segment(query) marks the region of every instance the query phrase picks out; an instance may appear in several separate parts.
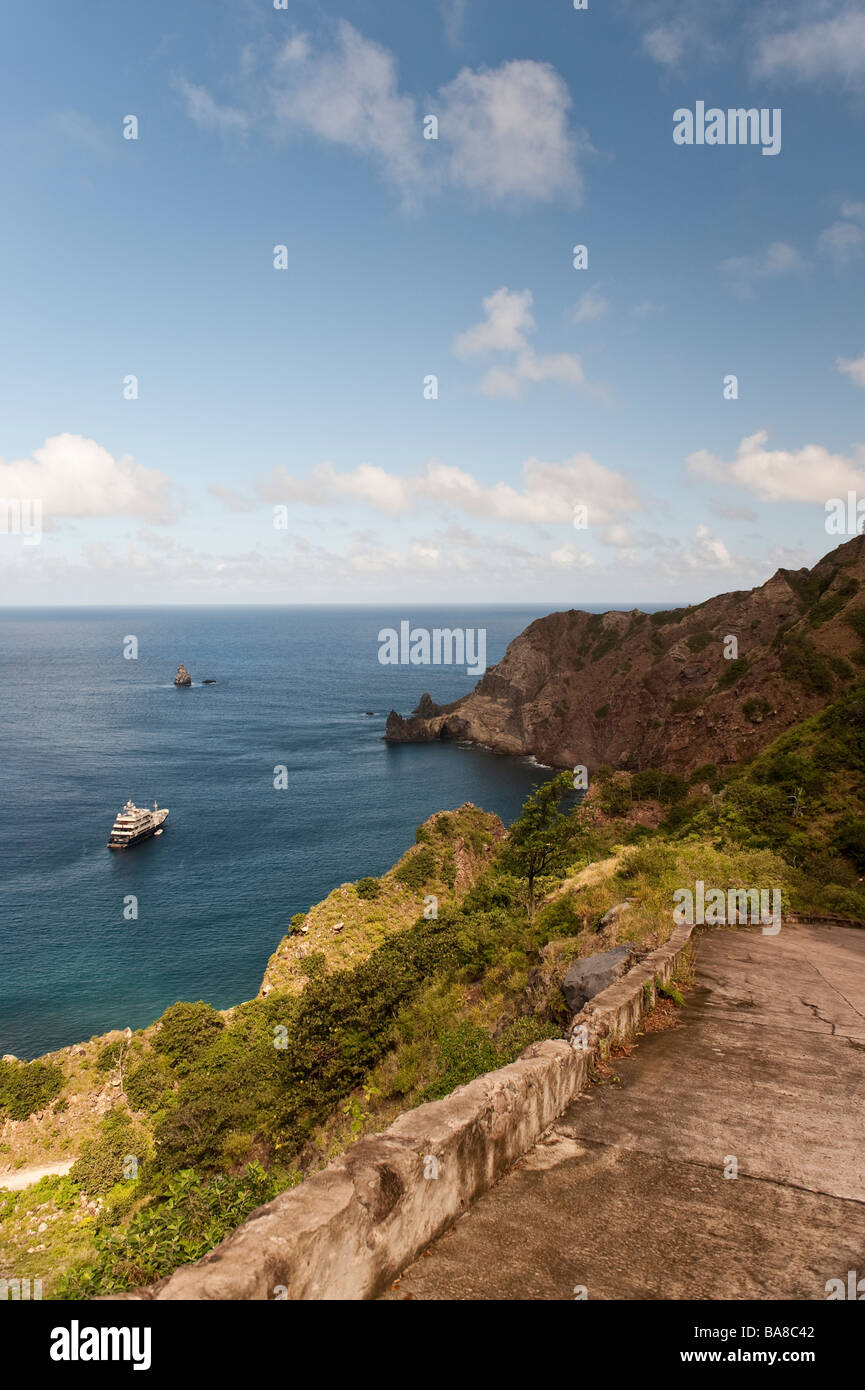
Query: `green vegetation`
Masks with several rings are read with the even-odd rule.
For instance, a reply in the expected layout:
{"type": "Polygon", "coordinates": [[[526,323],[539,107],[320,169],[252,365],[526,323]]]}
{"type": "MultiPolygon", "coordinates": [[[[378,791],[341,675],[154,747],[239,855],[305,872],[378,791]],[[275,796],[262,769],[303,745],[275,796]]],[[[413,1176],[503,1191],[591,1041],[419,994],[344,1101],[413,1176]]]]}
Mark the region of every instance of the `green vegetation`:
{"type": "Polygon", "coordinates": [[[747,672],[751,664],[750,658],[742,656],[725,663],[725,668],[717,683],[718,689],[727,689],[736,684],[747,672]]]}
{"type": "Polygon", "coordinates": [[[144,1157],[146,1142],[145,1132],[134,1124],[129,1114],[124,1109],[118,1108],[109,1112],[102,1121],[96,1137],[83,1143],[81,1154],[70,1172],[70,1178],[89,1194],[100,1194],[106,1192],[124,1179],[130,1177],[144,1157]]]}
{"type": "Polygon", "coordinates": [[[195,1003],[179,1002],[167,1009],[162,1017],[159,1031],[154,1041],[154,1050],[166,1059],[178,1077],[186,1074],[223,1028],[223,1022],[217,1011],[202,1001],[195,1003]]]}
{"type": "Polygon", "coordinates": [[[772,706],[768,701],[761,697],[750,697],[743,702],[742,706],[743,714],[752,722],[758,723],[765,717],[772,713],[772,706]]]}
{"type": "Polygon", "coordinates": [[[428,846],[422,846],[406,857],[404,861],[394,872],[394,877],[405,886],[414,892],[418,892],[426,886],[436,873],[438,866],[438,861],[434,850],[428,846]]]}
{"type": "Polygon", "coordinates": [[[15,1061],[1,1061],[0,1066],[0,1117],[7,1117],[13,1120],[26,1120],[30,1115],[47,1107],[59,1094],[63,1087],[63,1070],[58,1066],[38,1061],[25,1062],[15,1061]]]}
{"type": "Polygon", "coordinates": [[[800,685],[808,692],[823,695],[831,693],[834,688],[834,681],[830,665],[826,657],[820,653],[811,641],[802,636],[785,638],[781,654],[781,671],[786,679],[800,685]]]}
{"type": "MultiPolygon", "coordinates": [[[[725,773],[708,763],[686,778],[654,768],[630,774],[597,769],[588,802],[576,807],[570,772],[534,790],[505,842],[490,837],[478,812],[435,817],[392,873],[341,888],[299,965],[304,976],[222,1016],[202,1002],[175,1004],[129,1047],[116,1104],[83,1143],[71,1175],[41,1189],[57,1207],[42,1265],[55,1271],[46,1293],[79,1298],[135,1287],[204,1254],[253,1210],[363,1134],[386,1126],[400,1110],[440,1096],[517,1057],[530,1042],[560,1035],[566,1012],[560,989],[561,970],[577,957],[630,940],[652,947],[669,936],[673,890],[698,878],[723,888],[759,883],[781,888],[784,907],[865,917],[865,677],[820,713],[788,731],[751,762],[725,773]],[[399,900],[412,903],[410,923],[389,935],[371,934],[352,960],[319,950],[350,932],[349,908],[372,917],[399,900]],[[422,891],[453,871],[455,838],[478,854],[478,873],[461,898],[439,902],[436,916],[422,916],[422,891]],[[658,830],[633,825],[633,811],[648,801],[666,816],[658,830]],[[600,931],[603,915],[626,896],[631,905],[600,931]],[[346,929],[333,938],[331,926],[345,912],[346,929]],[[611,818],[598,825],[592,808],[601,805],[611,818]]],[[[43,1063],[5,1063],[0,1070],[0,1103],[13,1118],[50,1105],[62,1089],[62,1069],[43,1063]]],[[[30,1192],[0,1196],[0,1214],[16,1255],[29,1249],[38,1209],[30,1192]]],[[[114,1067],[118,1043],[91,1052],[90,1067],[114,1067]]],[[[672,982],[657,991],[681,1006],[681,989],[672,982]]]]}
{"type": "Polygon", "coordinates": [[[705,694],[694,693],[679,697],[673,701],[670,708],[672,713],[682,713],[694,710],[702,706],[706,698],[705,694]]]}
{"type": "MultiPolygon", "coordinates": [[[[251,1212],[277,1194],[280,1186],[255,1162],[238,1175],[205,1180],[189,1169],[162,1182],[151,1192],[151,1200],[124,1225],[99,1224],[94,1237],[94,1259],[74,1266],[60,1281],[56,1296],[62,1299],[84,1300],[110,1293],[121,1292],[161,1278],[181,1265],[199,1259],[232,1232],[251,1212]]],[[[135,1194],[136,1184],[130,1181],[117,1196],[132,1200],[135,1194]]]]}
{"type": "Polygon", "coordinates": [[[364,877],[356,882],[355,887],[358,897],[364,900],[374,900],[380,897],[382,892],[382,887],[380,882],[377,878],[371,877],[364,877]]]}
{"type": "Polygon", "coordinates": [[[579,832],[576,820],[561,813],[560,806],[563,800],[574,795],[573,779],[570,773],[562,773],[532,793],[524,805],[521,817],[511,826],[508,840],[501,857],[502,866],[526,883],[529,923],[534,919],[537,881],[540,876],[561,870],[573,855],[574,843],[579,832]]]}
{"type": "Polygon", "coordinates": [[[820,626],[834,617],[843,609],[854,595],[858,592],[859,584],[855,578],[850,577],[836,589],[834,593],[823,598],[815,604],[808,614],[808,624],[814,626],[820,626]]]}

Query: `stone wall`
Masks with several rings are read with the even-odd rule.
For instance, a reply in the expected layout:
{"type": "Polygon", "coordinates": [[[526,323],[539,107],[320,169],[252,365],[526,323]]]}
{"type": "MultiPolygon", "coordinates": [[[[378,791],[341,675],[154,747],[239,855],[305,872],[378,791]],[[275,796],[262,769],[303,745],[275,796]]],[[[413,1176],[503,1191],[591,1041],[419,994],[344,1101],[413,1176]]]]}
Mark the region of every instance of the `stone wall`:
{"type": "Polygon", "coordinates": [[[384,1132],[360,1140],[328,1167],[259,1209],[210,1254],[150,1287],[121,1297],[135,1299],[363,1300],[374,1297],[537,1143],[586,1083],[593,1060],[612,1043],[633,1036],[645,1010],[654,1003],[656,979],[669,979],[694,929],[680,925],[666,943],[595,998],[573,1020],[566,1039],[535,1043],[514,1063],[479,1078],[442,1099],[405,1112],[384,1132]]]}

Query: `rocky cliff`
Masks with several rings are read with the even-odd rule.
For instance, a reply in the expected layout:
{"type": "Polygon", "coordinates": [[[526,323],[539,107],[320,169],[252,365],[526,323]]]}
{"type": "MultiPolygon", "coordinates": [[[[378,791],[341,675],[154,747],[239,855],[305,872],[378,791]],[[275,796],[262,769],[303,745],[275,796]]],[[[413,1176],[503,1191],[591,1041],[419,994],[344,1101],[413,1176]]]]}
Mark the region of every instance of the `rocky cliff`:
{"type": "Polygon", "coordinates": [[[510,644],[501,662],[490,668],[469,695],[441,707],[426,693],[411,717],[390,713],[384,737],[393,743],[454,739],[473,741],[505,754],[533,755],[542,762],[559,767],[611,765],[634,770],[656,766],[685,772],[710,762],[722,767],[754,755],[788,726],[814,712],[845,687],[865,662],[865,536],[857,536],[823,558],[813,569],[780,570],[757,589],[723,594],[700,604],[649,615],[638,610],[592,614],[572,609],[535,621],[510,644]]]}

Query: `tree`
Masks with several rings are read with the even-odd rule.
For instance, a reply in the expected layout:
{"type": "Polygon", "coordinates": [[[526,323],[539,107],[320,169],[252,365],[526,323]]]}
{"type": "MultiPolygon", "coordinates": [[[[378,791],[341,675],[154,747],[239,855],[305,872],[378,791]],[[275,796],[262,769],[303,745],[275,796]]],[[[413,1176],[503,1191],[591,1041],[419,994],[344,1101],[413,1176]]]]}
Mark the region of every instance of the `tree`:
{"type": "Polygon", "coordinates": [[[559,808],[563,799],[574,792],[571,772],[563,772],[534,791],[525,802],[521,815],[509,828],[508,839],[500,861],[503,867],[526,881],[528,893],[528,914],[530,924],[534,922],[536,882],[542,874],[563,870],[572,854],[574,844],[579,834],[579,826],[574,817],[563,814],[559,808]]]}

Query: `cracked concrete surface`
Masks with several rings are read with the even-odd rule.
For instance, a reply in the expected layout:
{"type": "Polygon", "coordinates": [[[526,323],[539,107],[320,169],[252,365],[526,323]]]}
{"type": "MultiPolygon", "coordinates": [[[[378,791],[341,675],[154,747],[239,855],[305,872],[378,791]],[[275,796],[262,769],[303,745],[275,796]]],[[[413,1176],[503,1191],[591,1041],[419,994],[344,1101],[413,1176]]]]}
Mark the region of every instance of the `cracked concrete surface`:
{"type": "Polygon", "coordinates": [[[826,1280],[865,1273],[865,932],[851,928],[794,926],[768,937],[756,930],[717,930],[696,941],[696,982],[673,1030],[640,1036],[632,1055],[615,1063],[620,1083],[591,1087],[574,1101],[545,1139],[402,1275],[386,1299],[495,1300],[572,1300],[579,1285],[594,1299],[826,1299],[826,1280]],[[732,1157],[738,1163],[738,1178],[723,1177],[732,1157]]]}

